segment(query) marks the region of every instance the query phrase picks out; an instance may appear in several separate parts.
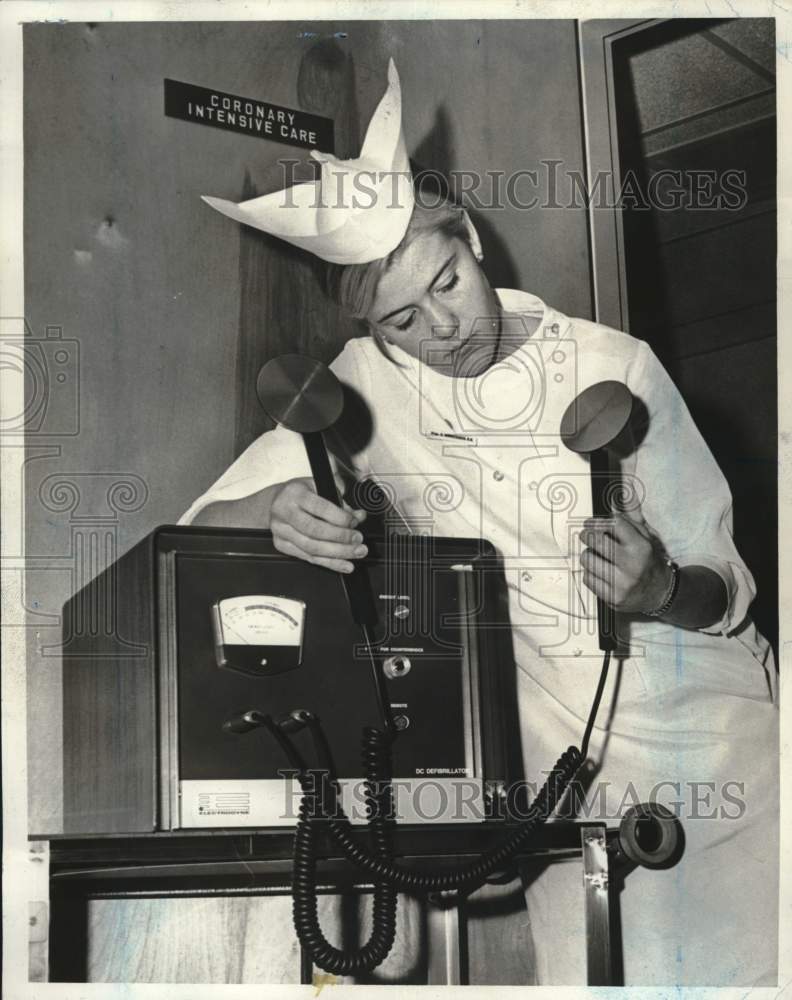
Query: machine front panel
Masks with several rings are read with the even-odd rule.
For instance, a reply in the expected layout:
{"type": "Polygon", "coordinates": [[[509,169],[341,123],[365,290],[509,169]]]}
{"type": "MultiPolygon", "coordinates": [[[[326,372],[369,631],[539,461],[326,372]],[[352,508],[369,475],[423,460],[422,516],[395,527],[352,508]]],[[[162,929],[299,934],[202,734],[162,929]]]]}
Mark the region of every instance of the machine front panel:
{"type": "MultiPolygon", "coordinates": [[[[175,578],[177,650],[178,773],[182,826],[256,825],[292,822],[282,795],[275,793],[290,762],[269,734],[261,730],[241,736],[223,731],[224,721],[251,708],[279,718],[298,708],[311,710],[321,718],[339,776],[353,793],[362,775],[361,736],[364,726],[381,726],[374,696],[370,658],[361,629],[352,622],[339,574],[278,554],[268,555],[241,553],[177,553],[175,578]]],[[[370,559],[369,571],[380,617],[372,653],[378,664],[385,663],[389,698],[400,733],[394,744],[394,779],[402,781],[403,815],[431,820],[446,797],[442,821],[453,821],[458,797],[481,799],[481,773],[476,751],[478,721],[474,671],[476,652],[470,648],[470,573],[461,567],[370,559]],[[468,786],[450,797],[442,789],[456,781],[468,786]],[[416,783],[427,785],[414,809],[416,783]]],[[[314,751],[307,732],[296,737],[308,760],[314,751]]],[[[470,810],[458,819],[477,819],[470,810]]]]}

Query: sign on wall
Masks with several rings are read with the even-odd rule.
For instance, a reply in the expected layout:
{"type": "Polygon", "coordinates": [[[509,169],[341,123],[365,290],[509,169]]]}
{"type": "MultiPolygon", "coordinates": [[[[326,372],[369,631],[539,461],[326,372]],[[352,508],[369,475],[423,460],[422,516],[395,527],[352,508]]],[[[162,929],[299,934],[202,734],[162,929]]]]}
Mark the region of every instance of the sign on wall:
{"type": "Polygon", "coordinates": [[[329,153],[334,153],[334,124],[332,119],[280,106],[261,100],[243,97],[170,79],[164,79],[165,115],[171,117],[309,149],[316,148],[329,153]]]}

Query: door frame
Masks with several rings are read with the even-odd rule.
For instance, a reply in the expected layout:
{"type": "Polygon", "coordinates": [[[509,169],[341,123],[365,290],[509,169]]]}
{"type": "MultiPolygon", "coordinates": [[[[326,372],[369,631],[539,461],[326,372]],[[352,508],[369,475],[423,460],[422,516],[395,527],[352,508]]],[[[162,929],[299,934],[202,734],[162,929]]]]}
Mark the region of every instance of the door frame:
{"type": "Polygon", "coordinates": [[[613,68],[615,47],[629,38],[666,23],[668,19],[594,19],[577,21],[578,51],[584,138],[584,158],[587,190],[590,196],[587,204],[594,318],[597,322],[628,332],[629,320],[622,215],[615,202],[622,183],[618,149],[618,129],[613,68]],[[605,205],[597,205],[597,179],[605,177],[605,205]]]}

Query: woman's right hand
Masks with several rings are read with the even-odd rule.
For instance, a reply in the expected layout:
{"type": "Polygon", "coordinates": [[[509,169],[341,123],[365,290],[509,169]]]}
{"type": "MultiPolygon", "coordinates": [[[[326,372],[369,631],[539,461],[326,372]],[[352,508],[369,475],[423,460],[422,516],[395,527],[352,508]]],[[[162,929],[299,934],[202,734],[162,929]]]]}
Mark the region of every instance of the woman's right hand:
{"type": "Polygon", "coordinates": [[[365,511],[352,509],[346,504],[341,508],[318,496],[311,478],[289,480],[282,485],[273,498],[270,510],[270,527],[275,548],[281,552],[336,571],[350,573],[354,568],[353,560],[361,558],[368,552],[357,526],[365,519],[365,511]]]}

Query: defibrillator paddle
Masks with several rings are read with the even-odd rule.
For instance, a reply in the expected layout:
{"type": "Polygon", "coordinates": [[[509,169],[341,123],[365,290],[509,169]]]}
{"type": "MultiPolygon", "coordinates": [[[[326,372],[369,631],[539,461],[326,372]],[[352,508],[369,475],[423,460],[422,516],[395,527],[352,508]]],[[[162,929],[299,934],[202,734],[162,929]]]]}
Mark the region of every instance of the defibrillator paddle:
{"type": "MultiPolygon", "coordinates": [[[[259,401],[265,411],[279,424],[302,435],[318,496],[340,507],[341,501],[336,486],[323,435],[340,417],[344,404],[342,385],[329,368],[318,360],[295,354],[276,357],[263,366],[258,375],[256,389],[259,401]]],[[[377,624],[377,613],[366,570],[362,563],[356,562],[352,574],[343,574],[343,583],[354,621],[363,626],[377,624]]]]}
{"type": "MultiPolygon", "coordinates": [[[[329,368],[319,361],[300,355],[281,355],[264,365],[258,375],[256,389],[261,406],[279,424],[302,435],[318,496],[340,507],[341,503],[329,459],[323,433],[337,421],[343,409],[344,398],[342,385],[329,368]]],[[[384,677],[374,658],[370,628],[377,623],[378,617],[368,573],[362,562],[357,561],[351,574],[342,574],[342,581],[353,619],[362,629],[367,649],[379,710],[387,733],[391,737],[396,733],[384,677]]]]}
{"type": "MultiPolygon", "coordinates": [[[[560,434],[565,445],[573,452],[589,455],[592,496],[592,509],[595,517],[607,517],[611,515],[609,499],[614,495],[618,474],[611,460],[609,447],[625,428],[632,412],[633,400],[631,392],[622,382],[608,380],[594,384],[579,394],[566,409],[561,421],[560,434]]],[[[615,616],[613,608],[597,597],[597,611],[600,649],[605,652],[617,649],[615,631],[615,616]]]]}

